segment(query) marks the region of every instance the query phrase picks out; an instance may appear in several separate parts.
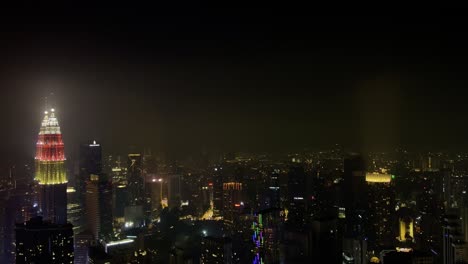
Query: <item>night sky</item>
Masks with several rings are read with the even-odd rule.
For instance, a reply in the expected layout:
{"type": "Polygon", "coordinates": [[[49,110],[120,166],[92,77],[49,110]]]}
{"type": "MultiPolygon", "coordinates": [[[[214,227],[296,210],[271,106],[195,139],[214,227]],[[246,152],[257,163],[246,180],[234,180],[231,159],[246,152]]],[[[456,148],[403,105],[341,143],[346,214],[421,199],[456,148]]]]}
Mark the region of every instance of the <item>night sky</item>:
{"type": "Polygon", "coordinates": [[[328,16],[325,12],[287,12],[279,8],[239,9],[159,6],[145,9],[118,8],[90,10],[64,7],[60,10],[1,10],[0,76],[2,123],[0,153],[2,157],[32,158],[44,106],[43,98],[52,91],[67,150],[76,149],[80,141],[95,139],[101,141],[106,151],[125,153],[131,145],[183,155],[200,153],[202,149],[217,151],[284,151],[323,148],[338,143],[350,149],[363,150],[386,150],[401,146],[416,149],[466,149],[468,145],[467,69],[468,45],[465,18],[434,13],[416,17],[412,14],[387,16],[368,16],[337,14],[328,16]]]}

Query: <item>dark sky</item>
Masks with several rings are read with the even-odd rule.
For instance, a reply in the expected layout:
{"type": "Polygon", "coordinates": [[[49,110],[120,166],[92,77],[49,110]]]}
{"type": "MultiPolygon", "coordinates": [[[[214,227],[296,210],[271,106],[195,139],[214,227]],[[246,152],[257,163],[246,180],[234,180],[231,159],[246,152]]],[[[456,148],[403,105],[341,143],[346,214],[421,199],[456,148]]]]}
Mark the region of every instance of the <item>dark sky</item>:
{"type": "Polygon", "coordinates": [[[138,9],[126,8],[79,9],[68,7],[60,9],[1,10],[0,76],[2,123],[1,136],[3,143],[0,152],[2,156],[19,157],[32,157],[43,110],[43,97],[51,92],[55,94],[56,107],[68,150],[74,149],[80,141],[97,138],[108,152],[125,151],[129,145],[144,146],[179,154],[196,153],[204,149],[222,151],[279,151],[326,147],[337,142],[349,148],[364,150],[384,150],[398,146],[414,148],[447,149],[468,147],[467,103],[467,41],[466,18],[442,13],[369,16],[307,11],[298,7],[291,12],[278,8],[238,9],[234,8],[178,7],[157,6],[138,9]]]}

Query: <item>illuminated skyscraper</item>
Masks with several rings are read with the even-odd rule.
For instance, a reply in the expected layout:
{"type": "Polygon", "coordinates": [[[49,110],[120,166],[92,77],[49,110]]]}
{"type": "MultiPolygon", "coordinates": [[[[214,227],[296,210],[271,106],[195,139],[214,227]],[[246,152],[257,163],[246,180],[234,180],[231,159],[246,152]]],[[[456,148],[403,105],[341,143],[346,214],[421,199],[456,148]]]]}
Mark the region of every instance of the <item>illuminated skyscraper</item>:
{"type": "Polygon", "coordinates": [[[36,166],[35,179],[39,185],[39,190],[40,212],[45,220],[49,220],[58,224],[65,224],[67,220],[66,218],[67,208],[67,198],[66,194],[67,180],[65,165],[64,145],[58,121],[52,108],[50,112],[46,111],[40,128],[38,140],[36,146],[36,154],[35,158],[36,166]]]}
{"type": "Polygon", "coordinates": [[[370,247],[372,248],[380,246],[384,246],[392,245],[394,238],[392,214],[395,210],[395,196],[394,185],[392,181],[393,176],[389,174],[379,173],[366,173],[366,179],[368,192],[369,206],[368,217],[369,223],[368,221],[370,247]]]}
{"type": "Polygon", "coordinates": [[[237,215],[239,214],[242,201],[242,183],[236,182],[229,182],[227,183],[223,183],[223,212],[224,219],[228,221],[233,222],[237,215]]]}

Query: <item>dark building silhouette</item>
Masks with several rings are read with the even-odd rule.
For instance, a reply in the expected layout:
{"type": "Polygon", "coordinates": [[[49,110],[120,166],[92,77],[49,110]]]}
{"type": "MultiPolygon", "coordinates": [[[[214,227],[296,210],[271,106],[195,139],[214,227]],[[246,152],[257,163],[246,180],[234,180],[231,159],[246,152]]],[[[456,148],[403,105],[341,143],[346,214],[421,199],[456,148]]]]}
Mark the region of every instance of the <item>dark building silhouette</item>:
{"type": "Polygon", "coordinates": [[[307,180],[307,176],[305,172],[303,167],[299,165],[295,165],[290,168],[288,175],[288,204],[285,206],[288,210],[288,223],[298,228],[303,228],[305,225],[307,220],[306,217],[306,202],[307,180]]]}
{"type": "Polygon", "coordinates": [[[220,263],[229,264],[233,263],[232,260],[232,239],[225,237],[219,237],[221,238],[208,236],[202,238],[201,243],[201,252],[200,263],[203,264],[220,263]]]}
{"type": "Polygon", "coordinates": [[[74,259],[73,229],[71,224],[56,224],[43,221],[41,217],[35,217],[23,224],[16,224],[16,263],[68,263],[72,264],[74,259]]]}
{"type": "Polygon", "coordinates": [[[329,215],[312,221],[311,226],[311,259],[326,260],[326,263],[342,263],[342,226],[339,218],[335,215],[329,215]]]}
{"type": "Polygon", "coordinates": [[[99,175],[102,171],[102,149],[101,145],[94,141],[93,142],[80,145],[79,160],[79,176],[78,191],[80,191],[84,194],[86,190],[86,182],[88,181],[91,174],[99,175]]]}
{"type": "Polygon", "coordinates": [[[365,168],[365,163],[363,158],[357,154],[352,154],[344,160],[344,190],[345,194],[344,199],[344,203],[346,210],[346,234],[352,236],[361,235],[365,232],[364,227],[368,203],[367,188],[365,168]]]}
{"type": "Polygon", "coordinates": [[[127,176],[128,184],[129,204],[133,206],[143,205],[144,195],[144,183],[142,175],[142,159],[141,154],[129,154],[128,157],[127,176]]]}
{"type": "Polygon", "coordinates": [[[277,208],[281,207],[281,199],[279,177],[279,170],[276,170],[271,173],[271,175],[269,179],[269,184],[267,192],[267,200],[266,205],[267,203],[267,208],[277,208]]]}
{"type": "Polygon", "coordinates": [[[110,240],[113,232],[112,201],[112,184],[106,174],[94,175],[96,174],[91,174],[90,178],[87,182],[86,190],[87,228],[93,235],[95,239],[103,239],[106,241],[110,240]]]}
{"type": "Polygon", "coordinates": [[[368,196],[365,170],[366,170],[364,158],[357,154],[351,154],[344,159],[344,193],[345,219],[344,242],[343,251],[346,259],[353,258],[355,263],[363,264],[368,262],[366,256],[368,239],[366,231],[368,211],[368,196]]]}
{"type": "Polygon", "coordinates": [[[102,172],[102,146],[94,140],[93,142],[85,144],[80,145],[79,166],[81,178],[82,181],[86,182],[90,174],[98,174],[102,172]]]}

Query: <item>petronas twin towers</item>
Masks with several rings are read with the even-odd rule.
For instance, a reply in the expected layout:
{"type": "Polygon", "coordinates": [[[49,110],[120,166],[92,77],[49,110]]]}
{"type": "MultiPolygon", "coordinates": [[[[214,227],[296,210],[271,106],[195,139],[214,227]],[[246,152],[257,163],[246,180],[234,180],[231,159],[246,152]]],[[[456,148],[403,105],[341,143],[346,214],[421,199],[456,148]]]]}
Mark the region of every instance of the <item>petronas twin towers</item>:
{"type": "Polygon", "coordinates": [[[45,220],[49,220],[58,224],[65,224],[67,220],[66,217],[66,209],[67,201],[66,197],[67,179],[65,165],[64,145],[58,121],[55,115],[55,110],[51,108],[50,112],[46,111],[40,128],[38,139],[36,146],[36,153],[35,160],[36,164],[35,179],[39,183],[40,201],[40,212],[45,220]]]}

